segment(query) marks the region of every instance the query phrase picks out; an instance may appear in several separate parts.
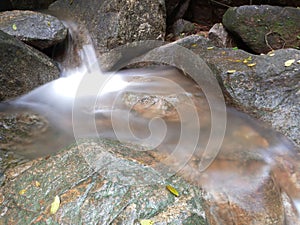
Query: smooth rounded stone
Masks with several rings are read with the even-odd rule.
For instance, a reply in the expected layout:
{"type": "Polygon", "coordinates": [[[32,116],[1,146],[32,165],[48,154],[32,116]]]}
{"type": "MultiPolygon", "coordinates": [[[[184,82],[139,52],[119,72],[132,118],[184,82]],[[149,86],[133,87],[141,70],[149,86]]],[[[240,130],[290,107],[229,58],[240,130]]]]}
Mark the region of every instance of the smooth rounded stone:
{"type": "Polygon", "coordinates": [[[180,35],[182,33],[190,32],[194,30],[195,28],[194,24],[188,21],[182,19],[178,19],[180,20],[175,21],[173,25],[172,24],[171,32],[176,36],[180,35]]]}
{"type": "Polygon", "coordinates": [[[214,46],[222,48],[222,47],[227,48],[236,46],[236,44],[232,37],[229,35],[227,31],[224,27],[222,23],[217,23],[210,29],[208,34],[208,38],[213,42],[214,46]]]}
{"type": "MultiPolygon", "coordinates": [[[[299,90],[300,86],[300,77],[299,73],[300,65],[298,62],[300,59],[300,51],[295,49],[285,49],[277,50],[267,55],[254,55],[241,50],[236,50],[225,48],[212,47],[213,43],[206,38],[192,35],[174,43],[184,46],[200,56],[210,67],[217,77],[228,104],[232,105],[249,114],[267,123],[290,139],[295,145],[300,146],[300,113],[299,102],[300,94],[299,90]],[[292,59],[296,60],[289,66],[285,66],[285,62],[292,59]]],[[[192,78],[197,81],[197,76],[192,78]]]]}
{"type": "Polygon", "coordinates": [[[70,4],[70,0],[58,0],[49,7],[52,12],[58,16],[64,15],[69,19],[75,22],[81,26],[85,26],[91,35],[93,41],[94,41],[96,50],[98,54],[104,53],[111,49],[124,44],[136,41],[164,39],[166,26],[165,23],[165,9],[164,2],[159,0],[134,1],[104,0],[100,4],[98,0],[74,1],[70,4]]]}
{"type": "Polygon", "coordinates": [[[287,48],[300,48],[300,42],[299,36],[300,30],[300,11],[298,8],[263,5],[252,5],[250,6],[245,6],[229,8],[223,16],[223,23],[226,28],[244,42],[250,49],[256,53],[266,53],[272,50],[287,48]]]}
{"type": "MultiPolygon", "coordinates": [[[[250,5],[267,5],[282,6],[286,6],[299,7],[300,5],[299,0],[226,0],[218,1],[214,0],[208,1],[202,1],[190,1],[188,8],[185,13],[183,18],[196,23],[204,25],[208,25],[212,26],[216,23],[219,23],[222,19],[222,17],[228,8],[237,6],[250,5]]],[[[180,4],[185,4],[182,2],[188,2],[183,0],[179,1],[177,0],[173,2],[180,2],[180,4]]],[[[178,19],[180,18],[175,18],[178,19]]]]}
{"type": "Polygon", "coordinates": [[[56,1],[57,0],[29,0],[31,1],[25,0],[10,0],[11,4],[14,10],[15,9],[25,10],[28,9],[47,9],[50,4],[56,1]]]}
{"type": "Polygon", "coordinates": [[[1,51],[0,60],[1,69],[0,72],[0,101],[1,101],[16,97],[28,92],[41,85],[46,83],[59,77],[60,72],[59,72],[58,68],[52,60],[45,55],[20,41],[5,33],[0,30],[0,53],[1,51]]]}
{"type": "Polygon", "coordinates": [[[0,30],[9,34],[30,45],[39,49],[43,49],[48,48],[57,44],[65,40],[67,34],[67,30],[63,24],[56,17],[38,12],[14,10],[0,13],[0,30]]]}

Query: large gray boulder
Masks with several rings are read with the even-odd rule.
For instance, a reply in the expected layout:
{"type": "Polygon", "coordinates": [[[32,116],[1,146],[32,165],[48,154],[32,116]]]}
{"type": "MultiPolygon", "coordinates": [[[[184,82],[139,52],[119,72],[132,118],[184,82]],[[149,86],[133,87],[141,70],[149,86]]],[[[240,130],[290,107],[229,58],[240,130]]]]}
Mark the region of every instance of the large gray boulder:
{"type": "Polygon", "coordinates": [[[68,0],[59,0],[51,5],[49,9],[58,15],[68,15],[70,20],[86,27],[90,34],[95,44],[96,49],[98,53],[103,53],[120,45],[135,41],[163,39],[165,34],[166,25],[165,24],[165,17],[166,19],[164,1],[155,0],[137,1],[128,1],[124,0],[120,1],[114,0],[105,0],[100,2],[96,0],[78,1],[71,2],[68,0]]]}
{"type": "Polygon", "coordinates": [[[223,17],[223,23],[226,28],[240,39],[255,53],[266,53],[272,50],[287,48],[300,48],[300,40],[299,36],[300,30],[300,11],[298,8],[263,5],[252,5],[250,6],[245,6],[230,8],[227,10],[223,17]]]}
{"type": "Polygon", "coordinates": [[[28,92],[35,88],[52,80],[58,78],[60,73],[55,63],[49,58],[45,55],[11,36],[1,31],[0,32],[0,50],[1,54],[0,59],[0,101],[1,101],[16,97],[28,92]]]}
{"type": "Polygon", "coordinates": [[[145,164],[155,163],[155,159],[146,152],[140,151],[138,146],[127,146],[115,141],[101,139],[97,141],[86,141],[69,147],[55,156],[45,160],[37,160],[8,171],[5,185],[0,188],[1,213],[0,224],[15,224],[26,225],[31,223],[66,224],[139,224],[139,221],[149,219],[157,224],[163,224],[167,222],[174,225],[187,224],[195,224],[202,225],[206,224],[202,204],[203,192],[198,188],[188,184],[178,177],[174,176],[167,180],[160,180],[160,176],[150,176],[157,174],[154,170],[145,164]],[[85,157],[93,157],[100,153],[107,154],[110,158],[106,162],[107,166],[100,171],[95,171],[94,167],[88,164],[85,157]],[[57,212],[51,214],[51,206],[56,196],[61,200],[57,212]],[[166,189],[166,185],[171,185],[178,190],[180,197],[176,197],[166,189]],[[143,159],[145,166],[137,162],[137,158],[143,159]],[[123,184],[122,181],[132,181],[132,184],[123,184]]]}
{"type": "Polygon", "coordinates": [[[195,36],[190,36],[180,40],[176,43],[191,49],[194,53],[199,54],[215,73],[219,80],[228,104],[233,105],[243,111],[269,124],[276,130],[284,134],[297,145],[300,146],[300,110],[299,106],[300,98],[299,92],[300,84],[300,51],[295,49],[288,49],[278,50],[268,55],[254,55],[241,50],[225,49],[213,47],[213,44],[203,37],[195,36]],[[290,66],[285,62],[293,60],[290,66]]]}
{"type": "Polygon", "coordinates": [[[13,36],[30,45],[40,49],[48,48],[63,41],[66,37],[67,33],[67,30],[62,23],[56,18],[52,16],[46,14],[30,11],[26,11],[14,10],[0,13],[0,30],[1,30],[13,36]]]}

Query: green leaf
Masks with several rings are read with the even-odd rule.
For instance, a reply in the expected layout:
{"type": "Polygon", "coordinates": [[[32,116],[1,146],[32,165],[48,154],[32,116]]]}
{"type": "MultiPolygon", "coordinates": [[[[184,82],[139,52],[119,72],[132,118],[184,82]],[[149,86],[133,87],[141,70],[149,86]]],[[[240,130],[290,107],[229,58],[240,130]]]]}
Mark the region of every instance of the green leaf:
{"type": "Polygon", "coordinates": [[[143,220],[140,220],[140,224],[143,225],[152,225],[155,223],[153,221],[149,220],[145,220],[147,219],[143,220]]]}
{"type": "Polygon", "coordinates": [[[50,210],[50,214],[54,214],[58,211],[60,204],[60,200],[59,196],[55,196],[54,201],[52,202],[50,210]]]}
{"type": "Polygon", "coordinates": [[[166,186],[167,190],[168,190],[174,195],[177,197],[179,196],[179,194],[177,190],[173,187],[170,185],[168,185],[166,186]]]}
{"type": "Polygon", "coordinates": [[[15,23],[12,25],[12,28],[15,32],[17,29],[17,27],[15,23]]]}

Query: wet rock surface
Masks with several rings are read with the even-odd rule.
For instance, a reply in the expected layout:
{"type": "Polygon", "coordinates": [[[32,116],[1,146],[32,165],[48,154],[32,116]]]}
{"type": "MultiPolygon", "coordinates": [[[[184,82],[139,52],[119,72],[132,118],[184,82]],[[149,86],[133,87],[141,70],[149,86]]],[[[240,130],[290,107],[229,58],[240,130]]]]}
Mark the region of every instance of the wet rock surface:
{"type": "Polygon", "coordinates": [[[138,147],[127,147],[117,142],[101,139],[97,141],[86,141],[78,145],[71,146],[54,157],[45,160],[37,161],[23,172],[22,176],[8,177],[4,185],[1,189],[1,215],[0,222],[4,224],[57,223],[69,223],[76,224],[80,221],[87,224],[119,224],[139,224],[139,220],[150,219],[157,224],[171,223],[175,224],[206,224],[202,214],[202,192],[197,188],[187,184],[177,177],[172,177],[164,182],[155,176],[145,185],[141,184],[139,178],[141,174],[135,173],[136,168],[138,173],[143,169],[151,173],[151,168],[132,160],[136,155],[143,155],[144,162],[151,163],[156,163],[152,156],[138,151],[138,147]],[[113,179],[103,176],[104,172],[98,174],[91,165],[87,164],[85,157],[99,151],[110,152],[117,151],[118,155],[112,156],[116,161],[112,164],[120,172],[113,179]],[[60,206],[56,214],[50,214],[51,204],[56,194],[60,199],[60,206]],[[175,187],[181,195],[177,198],[166,189],[166,183],[175,187]],[[116,179],[127,180],[129,175],[134,183],[130,185],[119,184],[116,179]],[[120,161],[131,166],[131,174],[124,173],[120,161]],[[196,219],[197,223],[190,222],[196,219]],[[139,185],[133,185],[136,181],[139,185]]]}
{"type": "Polygon", "coordinates": [[[232,104],[255,117],[264,121],[271,125],[276,130],[284,134],[298,146],[300,145],[299,139],[300,135],[299,131],[300,121],[299,96],[300,72],[299,74],[300,64],[296,62],[300,59],[300,51],[293,49],[278,50],[266,55],[256,56],[241,50],[221,49],[215,47],[211,48],[213,44],[203,37],[195,36],[191,36],[176,42],[190,49],[201,56],[220,79],[222,88],[229,104],[232,104]],[[285,62],[292,59],[296,59],[290,66],[286,66],[285,62]]]}
{"type": "Polygon", "coordinates": [[[163,2],[157,0],[153,1],[150,0],[146,1],[102,1],[100,5],[99,2],[94,0],[84,1],[75,1],[71,3],[67,0],[59,0],[50,6],[49,9],[58,12],[56,13],[64,12],[64,15],[68,15],[73,21],[85,26],[91,35],[98,53],[103,53],[120,45],[135,41],[163,39],[165,34],[165,7],[163,2]],[[94,7],[96,5],[99,7],[94,7]]]}
{"type": "Polygon", "coordinates": [[[300,29],[299,22],[300,24],[300,11],[298,8],[263,5],[253,5],[251,6],[244,6],[229,8],[223,16],[223,23],[226,28],[240,39],[255,53],[266,53],[272,50],[287,48],[300,48],[300,41],[299,37],[300,29]]]}
{"type": "Polygon", "coordinates": [[[7,33],[36,48],[41,49],[48,48],[57,44],[61,42],[65,39],[67,34],[67,30],[61,22],[56,18],[52,16],[36,12],[30,11],[26,11],[14,10],[0,13],[0,30],[7,33]]]}
{"type": "Polygon", "coordinates": [[[0,101],[16,97],[28,92],[37,87],[45,83],[55,79],[59,77],[59,71],[57,67],[53,61],[45,55],[7,34],[1,31],[0,32],[0,52],[1,50],[0,63],[1,67],[0,74],[0,101]]]}
{"type": "MultiPolygon", "coordinates": [[[[142,76],[138,69],[136,74],[122,79],[132,82],[137,89],[130,88],[121,95],[119,105],[114,105],[115,111],[125,107],[133,111],[135,120],[131,121],[133,129],[136,122],[140,133],[145,131],[145,126],[139,127],[139,118],[145,118],[147,125],[155,115],[165,119],[167,123],[172,125],[166,141],[156,149],[104,139],[92,140],[81,140],[63,150],[55,156],[46,157],[22,166],[6,170],[2,190],[2,215],[0,222],[15,224],[46,221],[60,223],[82,221],[90,224],[100,220],[102,224],[122,222],[126,224],[138,224],[140,219],[150,219],[158,224],[170,223],[175,224],[205,224],[234,223],[238,222],[246,224],[283,224],[289,214],[289,221],[297,221],[296,212],[285,204],[291,204],[291,197],[299,197],[299,165],[300,155],[282,136],[233,110],[228,109],[228,121],[225,138],[218,156],[207,171],[199,171],[199,167],[210,131],[210,113],[208,105],[198,86],[183,76],[177,71],[173,69],[164,75],[180,84],[189,91],[183,96],[152,94],[156,90],[161,90],[155,77],[142,76]],[[188,146],[172,155],[180,132],[173,123],[185,124],[175,112],[181,104],[186,109],[187,97],[193,98],[201,120],[201,135],[197,149],[180,171],[178,169],[187,153],[188,146]],[[56,195],[60,197],[61,203],[58,213],[50,214],[51,203],[56,195]],[[182,195],[178,199],[166,191],[166,184],[172,184],[182,195]],[[177,170],[179,176],[185,179],[184,181],[173,175],[177,170]],[[138,92],[139,88],[144,92],[138,92]],[[31,210],[27,209],[30,204],[31,210]]],[[[101,106],[107,110],[105,102],[99,101],[103,104],[94,110],[101,112],[101,106]]],[[[114,122],[123,122],[122,111],[119,120],[114,122]]],[[[104,125],[96,123],[102,130],[104,125]]],[[[158,70],[161,77],[164,70],[158,70]]],[[[167,85],[160,83],[166,89],[167,85]]],[[[103,117],[96,117],[99,121],[103,117]]],[[[111,104],[110,99],[105,99],[111,104]]],[[[291,222],[287,224],[298,224],[291,222]]]]}

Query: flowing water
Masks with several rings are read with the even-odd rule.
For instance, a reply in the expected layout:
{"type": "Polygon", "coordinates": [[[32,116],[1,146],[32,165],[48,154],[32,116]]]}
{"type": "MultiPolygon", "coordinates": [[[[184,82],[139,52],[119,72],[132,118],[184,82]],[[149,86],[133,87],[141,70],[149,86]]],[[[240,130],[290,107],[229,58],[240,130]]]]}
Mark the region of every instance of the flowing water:
{"type": "MultiPolygon", "coordinates": [[[[90,137],[103,137],[117,139],[126,142],[132,142],[158,149],[163,154],[170,154],[173,156],[163,163],[176,170],[181,169],[182,176],[194,183],[199,185],[211,193],[226,193],[231,202],[250,212],[266,207],[270,202],[266,197],[270,190],[258,190],[268,182],[274,183],[278,190],[293,200],[292,204],[300,211],[299,201],[300,197],[300,158],[298,150],[284,137],[244,114],[233,109],[227,108],[227,122],[224,140],[221,133],[222,143],[218,156],[204,172],[199,169],[199,164],[206,156],[207,147],[211,134],[212,114],[205,95],[196,83],[175,68],[166,66],[156,66],[140,69],[129,69],[111,73],[103,74],[99,68],[96,55],[91,45],[84,45],[81,51],[83,60],[82,65],[71,69],[66,68],[61,78],[44,85],[19,98],[0,105],[2,121],[1,126],[12,132],[13,139],[6,140],[2,139],[0,145],[3,150],[15,152],[28,158],[32,158],[52,154],[73,142],[75,138],[90,137]],[[89,79],[85,80],[87,76],[101,77],[91,82],[105,81],[105,85],[99,91],[99,85],[92,84],[89,79]],[[21,125],[29,123],[29,127],[14,128],[12,124],[13,119],[21,125]],[[189,121],[196,115],[198,122],[193,123],[189,121]],[[17,137],[23,131],[28,132],[27,136],[17,137]],[[249,202],[249,196],[260,205],[249,202]],[[179,163],[185,163],[184,167],[175,167],[179,163]]],[[[214,194],[214,198],[224,200],[218,194],[214,194]]]]}

